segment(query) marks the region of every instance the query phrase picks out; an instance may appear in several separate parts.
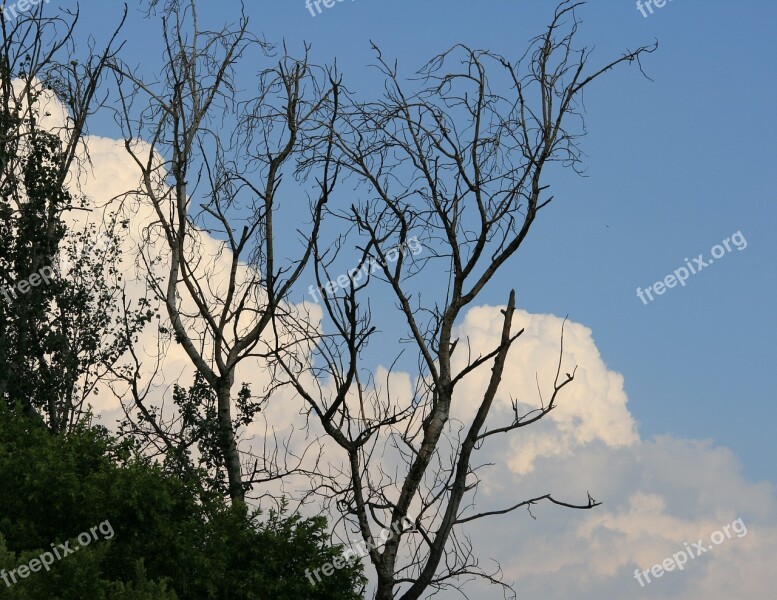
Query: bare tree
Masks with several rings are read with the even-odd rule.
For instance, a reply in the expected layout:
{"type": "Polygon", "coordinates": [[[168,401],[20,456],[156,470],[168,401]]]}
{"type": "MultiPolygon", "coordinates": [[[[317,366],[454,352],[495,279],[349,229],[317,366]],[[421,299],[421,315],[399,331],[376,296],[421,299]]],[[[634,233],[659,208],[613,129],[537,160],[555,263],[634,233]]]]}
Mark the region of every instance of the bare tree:
{"type": "MultiPolygon", "coordinates": [[[[273,316],[284,320],[285,299],[307,265],[313,250],[305,245],[297,257],[286,259],[275,250],[280,243],[274,228],[283,176],[294,176],[297,156],[323,144],[323,153],[332,153],[332,144],[326,144],[325,112],[331,111],[334,80],[308,64],[307,54],[296,60],[284,49],[274,66],[259,73],[253,97],[243,100],[234,83],[234,67],[241,59],[273,57],[274,49],[248,32],[248,19],[217,32],[200,31],[195,1],[170,5],[163,20],[165,58],[161,80],[150,84],[137,70],[118,63],[114,67],[122,93],[122,122],[128,151],[140,173],[141,184],[136,193],[152,206],[157,219],[146,231],[146,247],[141,256],[153,292],[165,307],[175,341],[182,346],[197,372],[198,380],[215,398],[215,419],[203,418],[202,425],[215,427],[216,453],[228,475],[228,492],[233,502],[242,503],[251,485],[274,479],[299,467],[300,461],[288,468],[274,465],[275,458],[285,463],[284,457],[240,455],[237,431],[240,425],[250,423],[261,405],[251,400],[251,391],[245,387],[235,394],[235,372],[242,361],[262,362],[266,354],[260,341],[265,336],[275,337],[273,316]],[[220,241],[216,250],[207,246],[203,232],[220,241]],[[166,251],[158,258],[152,250],[160,240],[166,251]],[[161,278],[154,275],[160,259],[166,272],[161,278]]],[[[318,192],[309,200],[310,227],[300,239],[317,238],[323,209],[337,174],[323,167],[318,192]]],[[[186,436],[160,424],[152,411],[144,409],[144,419],[152,424],[150,433],[164,439],[165,446],[186,452],[197,436],[186,436]]],[[[136,390],[135,402],[143,409],[143,395],[136,390]]],[[[300,215],[300,204],[288,208],[300,215]]],[[[136,384],[138,369],[129,379],[136,384]]]]}
{"type": "MultiPolygon", "coordinates": [[[[535,423],[557,407],[562,390],[574,380],[574,372],[562,374],[560,356],[556,377],[542,407],[525,414],[516,403],[512,422],[488,426],[486,422],[500,387],[508,354],[523,332],[514,327],[515,291],[510,291],[502,316],[501,340],[488,354],[473,356],[453,333],[461,317],[521,246],[541,211],[552,201],[544,176],[553,163],[577,170],[581,164],[577,140],[584,132],[580,98],[590,83],[620,64],[636,62],[656,46],[638,48],[592,71],[589,67],[590,50],[573,46],[579,22],[574,11],[582,3],[567,1],[560,3],[546,31],[532,40],[529,50],[517,61],[459,44],[436,57],[417,73],[412,93],[376,47],[377,62],[387,82],[382,100],[364,103],[344,93],[342,110],[331,126],[339,166],[356,185],[363,200],[338,208],[331,202],[326,213],[347,223],[350,229],[331,243],[312,236],[315,271],[327,317],[322,329],[299,321],[296,333],[309,357],[277,344],[274,350],[277,385],[292,384],[324,431],[341,451],[343,469],[322,474],[319,491],[332,510],[338,508],[346,526],[365,540],[377,579],[376,599],[416,600],[424,593],[459,584],[462,577],[477,576],[499,583],[499,570],[487,572],[480,567],[462,525],[544,501],[571,508],[588,510],[599,504],[589,495],[580,502],[563,501],[546,492],[495,510],[475,513],[472,499],[479,481],[476,451],[493,438],[535,423]],[[380,340],[367,295],[377,285],[393,296],[405,326],[399,340],[411,345],[419,363],[411,399],[381,391],[362,355],[366,344],[380,340]],[[474,370],[490,367],[492,373],[470,420],[459,427],[451,420],[459,386],[474,370]],[[355,249],[364,279],[350,273],[348,286],[325,284],[346,247],[355,249]],[[413,287],[421,276],[445,292],[431,300],[413,287]],[[426,252],[417,256],[405,250],[419,239],[426,252]],[[395,533],[378,541],[376,530],[395,533]],[[463,368],[455,364],[464,352],[463,368]]],[[[330,464],[338,465],[335,455],[328,453],[330,464]]],[[[309,166],[322,157],[310,156],[309,166]]]]}

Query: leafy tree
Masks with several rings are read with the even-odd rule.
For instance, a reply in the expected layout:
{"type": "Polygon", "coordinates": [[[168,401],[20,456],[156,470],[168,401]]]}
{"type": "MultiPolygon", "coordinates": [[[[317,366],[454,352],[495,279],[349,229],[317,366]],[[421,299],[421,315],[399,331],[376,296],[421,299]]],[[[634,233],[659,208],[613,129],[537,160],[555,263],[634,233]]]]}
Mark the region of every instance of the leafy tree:
{"type": "Polygon", "coordinates": [[[19,414],[2,407],[0,411],[0,568],[7,572],[51,549],[51,545],[70,540],[70,548],[79,544],[76,536],[108,521],[113,536],[98,530],[97,540],[54,563],[49,572],[39,571],[9,587],[0,581],[0,598],[94,598],[161,599],[184,598],[225,599],[357,599],[364,582],[361,564],[351,562],[314,586],[306,575],[342,555],[342,547],[328,545],[326,521],[323,517],[308,519],[272,511],[264,519],[258,510],[248,514],[229,506],[219,497],[205,504],[198,502],[194,482],[184,482],[135,452],[136,445],[129,440],[119,441],[102,428],[80,423],[65,435],[53,436],[19,414]]]}
{"type": "Polygon", "coordinates": [[[121,224],[114,219],[104,225],[104,244],[95,244],[100,232],[92,225],[80,231],[67,231],[64,218],[66,211],[89,209],[85,198],[76,193],[79,168],[79,150],[104,66],[111,55],[115,35],[102,54],[90,55],[84,64],[72,59],[74,26],[78,19],[77,10],[66,19],[44,17],[41,5],[0,30],[0,260],[0,401],[13,408],[19,406],[26,415],[57,433],[65,431],[82,417],[86,399],[97,381],[111,369],[127,347],[128,341],[154,314],[143,300],[133,308],[119,304],[123,289],[118,268],[121,224]],[[53,130],[45,123],[47,102],[55,98],[68,114],[67,126],[53,130]]]}

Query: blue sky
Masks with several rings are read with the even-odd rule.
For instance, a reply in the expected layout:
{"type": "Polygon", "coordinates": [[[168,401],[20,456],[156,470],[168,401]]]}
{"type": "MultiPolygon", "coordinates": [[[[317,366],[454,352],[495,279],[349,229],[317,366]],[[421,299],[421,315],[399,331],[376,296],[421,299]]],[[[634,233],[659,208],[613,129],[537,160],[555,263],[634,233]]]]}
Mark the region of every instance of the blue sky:
{"type": "MultiPolygon", "coordinates": [[[[642,61],[650,82],[635,66],[620,68],[599,80],[586,94],[585,178],[557,170],[546,180],[557,198],[539,219],[524,247],[485,291],[478,304],[502,305],[511,286],[516,289],[519,307],[531,313],[553,313],[589,327],[607,368],[623,374],[630,408],[644,439],[663,434],[706,440],[730,448],[742,463],[747,480],[777,482],[777,437],[772,433],[777,416],[777,394],[770,379],[777,356],[777,268],[776,139],[777,135],[776,4],[767,0],[711,1],[673,0],[644,19],[631,0],[592,1],[577,12],[583,21],[578,42],[595,47],[591,64],[604,63],[625,50],[659,41],[659,49],[642,61]],[[739,231],[748,242],[745,250],[733,250],[687,281],[644,306],[636,294],[700,254],[709,258],[711,248],[739,231]]],[[[310,41],[312,63],[336,62],[351,87],[367,95],[378,93],[376,73],[366,66],[372,62],[371,39],[409,75],[433,55],[459,42],[518,58],[530,37],[543,31],[553,12],[554,2],[437,0],[409,1],[346,0],[312,18],[303,0],[246,2],[253,31],[276,43],[285,39],[293,50],[310,41]]],[[[133,11],[123,37],[127,39],[125,61],[143,66],[159,64],[160,24],[133,11]]],[[[101,40],[118,16],[119,2],[81,2],[84,28],[101,40]]],[[[214,28],[239,16],[239,3],[234,0],[201,3],[201,20],[214,28]]],[[[106,114],[92,124],[91,133],[116,138],[117,130],[106,114]]]]}
{"type": "MultiPolygon", "coordinates": [[[[659,40],[659,50],[643,61],[649,82],[634,68],[623,68],[601,79],[586,95],[588,135],[583,142],[587,178],[558,174],[549,181],[557,198],[507,271],[486,289],[485,302],[502,304],[509,285],[516,287],[520,305],[531,311],[565,314],[590,327],[609,367],[624,374],[632,412],[638,418],[643,435],[667,432],[712,439],[737,451],[751,477],[777,479],[777,442],[770,425],[777,416],[776,394],[767,375],[777,356],[773,339],[777,329],[777,236],[775,149],[777,90],[774,59],[777,42],[773,35],[777,6],[764,0],[737,3],[676,0],[644,18],[632,2],[591,2],[578,12],[584,23],[579,38],[596,49],[594,60],[603,61],[625,50],[659,40]],[[634,293],[671,273],[678,267],[741,229],[749,245],[645,306],[634,293]]],[[[337,62],[352,87],[375,76],[369,68],[371,39],[408,74],[432,56],[459,41],[515,57],[548,20],[553,2],[394,1],[346,0],[312,18],[302,0],[247,2],[253,31],[272,41],[288,40],[292,48],[311,42],[313,62],[337,62]]],[[[128,63],[158,64],[159,22],[144,20],[137,10],[131,10],[126,36],[128,63]]],[[[83,26],[100,38],[118,15],[117,3],[82,2],[83,26]]],[[[202,4],[201,19],[210,26],[238,16],[239,4],[235,1],[202,4]]],[[[106,117],[91,133],[116,134],[106,117]]]]}
{"type": "MultiPolygon", "coordinates": [[[[632,411],[646,436],[666,432],[713,440],[736,451],[750,476],[777,481],[777,439],[771,432],[777,413],[777,394],[768,376],[777,356],[774,339],[777,328],[777,235],[775,148],[777,92],[774,59],[777,41],[773,35],[777,6],[765,0],[739,2],[674,0],[645,18],[631,1],[592,2],[581,9],[580,41],[596,48],[593,64],[657,39],[660,49],[643,61],[648,80],[635,68],[622,68],[599,80],[586,94],[588,136],[584,140],[586,178],[556,172],[548,181],[557,198],[541,218],[526,245],[484,295],[484,303],[502,304],[510,285],[516,288],[519,305],[530,311],[565,315],[591,328],[608,367],[624,374],[632,411]],[[650,285],[739,230],[749,243],[745,250],[732,253],[645,306],[636,295],[636,288],[650,285]]],[[[549,2],[392,1],[346,0],[312,18],[302,0],[247,2],[253,31],[276,43],[285,38],[292,48],[311,42],[313,63],[337,61],[350,86],[368,91],[373,81],[371,39],[409,75],[428,58],[459,41],[516,58],[532,35],[541,32],[555,5],[549,2]]],[[[158,65],[159,22],[146,20],[134,9],[125,32],[128,63],[158,65]]],[[[116,18],[119,3],[83,2],[83,25],[99,38],[116,18]]],[[[201,3],[202,22],[213,26],[238,16],[239,2],[201,3]]],[[[107,117],[91,133],[116,134],[107,117]]]]}

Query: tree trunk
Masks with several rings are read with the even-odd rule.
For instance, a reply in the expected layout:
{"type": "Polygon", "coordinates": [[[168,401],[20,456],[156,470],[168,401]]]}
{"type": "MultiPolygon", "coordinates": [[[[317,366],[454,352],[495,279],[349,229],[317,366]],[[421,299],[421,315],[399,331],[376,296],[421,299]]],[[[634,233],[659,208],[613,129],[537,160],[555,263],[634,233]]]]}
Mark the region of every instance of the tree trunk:
{"type": "Polygon", "coordinates": [[[220,431],[220,447],[223,454],[228,477],[229,493],[233,505],[246,502],[242,479],[240,457],[235,438],[234,430],[232,425],[231,404],[231,390],[235,372],[230,372],[228,376],[220,377],[216,388],[218,408],[218,420],[220,431]]]}
{"type": "Polygon", "coordinates": [[[376,591],[375,600],[394,600],[393,590],[393,586],[390,579],[380,581],[376,591]]]}

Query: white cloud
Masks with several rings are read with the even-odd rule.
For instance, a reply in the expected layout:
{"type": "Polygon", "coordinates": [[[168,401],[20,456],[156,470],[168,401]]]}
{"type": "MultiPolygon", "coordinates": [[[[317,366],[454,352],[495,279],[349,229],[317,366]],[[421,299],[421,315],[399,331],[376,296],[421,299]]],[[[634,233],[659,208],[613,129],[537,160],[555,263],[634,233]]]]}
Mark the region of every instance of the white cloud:
{"type": "MultiPolygon", "coordinates": [[[[706,599],[769,598],[777,581],[768,559],[777,549],[777,505],[772,485],[748,482],[741,476],[739,464],[729,450],[705,443],[664,436],[616,450],[598,442],[579,450],[573,459],[540,459],[533,474],[523,477],[501,471],[505,490],[512,489],[516,498],[526,498],[550,492],[557,498],[574,502],[583,500],[586,489],[605,504],[590,511],[575,511],[547,504],[534,507],[535,522],[524,510],[503,521],[482,521],[473,533],[481,548],[489,548],[488,556],[509,557],[501,561],[507,579],[516,583],[520,598],[573,597],[585,600],[604,597],[631,598],[672,598],[678,600],[698,598],[702,588],[706,599]],[[641,589],[634,576],[634,569],[646,570],[701,539],[710,546],[710,536],[741,517],[748,531],[743,537],[733,536],[685,565],[685,570],[670,572],[641,589]],[[732,595],[730,588],[741,590],[732,595]]],[[[507,491],[498,501],[506,502],[507,491]]]]}
{"type": "MultiPolygon", "coordinates": [[[[562,501],[584,504],[587,492],[605,504],[589,511],[577,511],[545,503],[532,507],[536,522],[524,508],[505,516],[479,521],[469,529],[481,557],[499,559],[507,582],[513,582],[521,599],[560,598],[592,599],[669,598],[680,600],[703,597],[713,600],[772,597],[777,578],[769,559],[777,550],[777,502],[774,485],[749,482],[742,476],[740,464],[731,451],[707,441],[660,436],[650,440],[640,439],[628,408],[621,375],[607,369],[587,327],[568,321],[565,327],[562,375],[578,364],[576,379],[559,394],[558,407],[547,416],[548,422],[490,438],[478,459],[496,465],[485,470],[477,511],[499,509],[548,493],[562,501]],[[747,536],[731,538],[687,564],[684,570],[670,572],[642,588],[634,577],[634,569],[646,570],[700,539],[709,540],[712,534],[741,517],[748,530],[747,536]]],[[[510,352],[493,427],[511,422],[510,395],[531,409],[539,404],[535,372],[546,403],[556,372],[562,319],[551,315],[532,315],[517,309],[514,322],[527,329],[510,352]]],[[[501,307],[472,308],[459,329],[460,345],[468,338],[475,356],[493,349],[501,329],[501,307]]],[[[485,386],[491,368],[486,366],[457,397],[471,410],[485,386]]],[[[474,598],[500,598],[502,593],[473,584],[474,598]]]]}
{"type": "MultiPolygon", "coordinates": [[[[637,441],[634,421],[627,409],[622,376],[607,369],[595,345],[590,328],[568,321],[564,329],[564,354],[560,372],[561,380],[577,366],[574,381],[560,392],[556,408],[541,422],[521,430],[519,435],[511,435],[510,470],[522,474],[532,472],[536,458],[542,456],[570,457],[581,446],[598,440],[614,448],[631,445],[637,441]]],[[[509,424],[514,416],[510,399],[518,401],[521,415],[548,403],[552,392],[558,364],[563,320],[553,315],[539,314],[533,315],[519,309],[514,312],[513,331],[525,330],[511,348],[504,375],[489,423],[491,429],[509,424]]],[[[454,355],[456,369],[464,368],[467,355],[467,342],[473,357],[487,354],[497,346],[502,326],[501,308],[483,306],[471,309],[455,333],[461,339],[454,355]]],[[[463,381],[455,402],[466,405],[457,414],[472,413],[487,386],[491,364],[485,364],[463,381]]]]}

